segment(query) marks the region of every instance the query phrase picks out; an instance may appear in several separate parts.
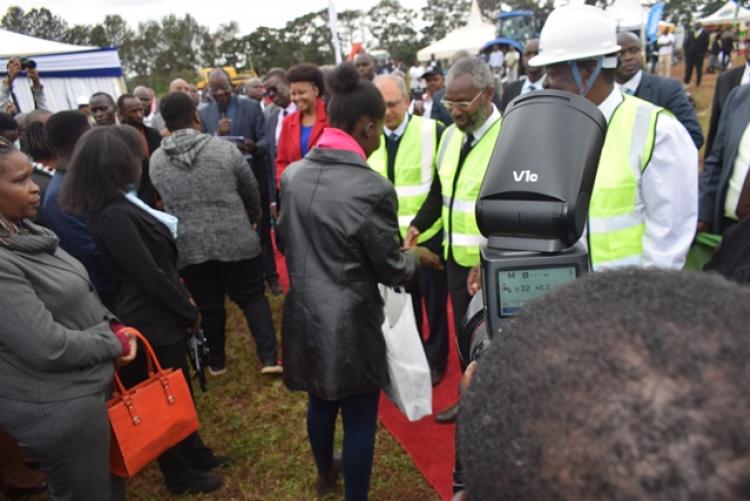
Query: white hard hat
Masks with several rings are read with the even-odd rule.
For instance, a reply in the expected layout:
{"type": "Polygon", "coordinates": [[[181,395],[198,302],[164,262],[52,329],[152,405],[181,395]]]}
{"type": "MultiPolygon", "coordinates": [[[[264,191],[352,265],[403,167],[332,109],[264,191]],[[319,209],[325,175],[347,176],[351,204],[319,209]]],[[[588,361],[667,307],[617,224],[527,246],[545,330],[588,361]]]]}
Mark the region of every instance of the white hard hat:
{"type": "Polygon", "coordinates": [[[609,55],[615,57],[605,58],[603,68],[615,68],[617,63],[616,54],[621,49],[617,42],[616,25],[606,14],[602,9],[589,5],[576,5],[558,8],[552,11],[546,21],[541,31],[539,42],[539,54],[528,61],[529,65],[537,67],[572,61],[595,59],[609,55]]]}

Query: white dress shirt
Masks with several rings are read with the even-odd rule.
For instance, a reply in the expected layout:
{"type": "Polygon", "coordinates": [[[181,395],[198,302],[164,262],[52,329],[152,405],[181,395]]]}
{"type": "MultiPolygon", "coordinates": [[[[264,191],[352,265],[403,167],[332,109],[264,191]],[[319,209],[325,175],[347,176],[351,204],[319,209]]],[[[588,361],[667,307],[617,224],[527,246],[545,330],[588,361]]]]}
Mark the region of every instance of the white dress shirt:
{"type": "Polygon", "coordinates": [[[294,102],[290,102],[290,103],[284,110],[280,110],[275,130],[275,142],[277,146],[278,144],[283,124],[284,119],[289,115],[293,113],[297,110],[296,104],[294,102]]]}
{"type": "Polygon", "coordinates": [[[741,80],[740,84],[742,85],[750,83],[750,63],[746,63],[741,80]]]}
{"type": "MultiPolygon", "coordinates": [[[[639,201],[643,204],[645,219],[645,229],[642,254],[639,262],[631,264],[644,267],[649,266],[681,270],[694,237],[697,223],[698,197],[698,152],[686,129],[669,113],[660,113],[657,119],[655,141],[652,156],[641,177],[639,201]]],[[[599,106],[608,123],[616,109],[624,98],[616,86],[611,93],[599,106]]]]}
{"type": "Polygon", "coordinates": [[[731,176],[728,183],[724,209],[726,217],[734,220],[738,220],[737,211],[739,200],[745,181],[750,165],[750,125],[747,125],[743,133],[738,148],[731,176]]]}
{"type": "Polygon", "coordinates": [[[394,140],[395,139],[399,138],[403,135],[408,124],[410,115],[407,113],[402,121],[396,129],[392,130],[384,125],[384,132],[387,137],[391,137],[395,134],[394,140]]]}
{"type": "Polygon", "coordinates": [[[625,82],[619,85],[620,89],[624,92],[632,96],[635,96],[637,90],[642,80],[643,74],[643,70],[639,70],[632,78],[625,82]]]}
{"type": "Polygon", "coordinates": [[[523,76],[523,85],[520,92],[520,95],[524,95],[529,92],[539,90],[543,90],[544,81],[547,74],[545,74],[536,81],[531,82],[527,76],[523,76]]]}

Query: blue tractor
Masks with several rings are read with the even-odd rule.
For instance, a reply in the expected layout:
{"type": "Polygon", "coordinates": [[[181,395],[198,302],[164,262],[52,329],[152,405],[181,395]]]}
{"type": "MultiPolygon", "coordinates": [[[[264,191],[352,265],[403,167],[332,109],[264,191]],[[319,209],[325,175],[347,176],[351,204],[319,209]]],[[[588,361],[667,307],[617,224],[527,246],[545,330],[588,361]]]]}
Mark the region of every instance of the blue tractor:
{"type": "Polygon", "coordinates": [[[495,46],[513,47],[517,50],[522,53],[525,43],[529,40],[536,37],[538,31],[535,22],[534,13],[529,10],[518,10],[501,13],[497,16],[498,22],[497,38],[486,43],[482,48],[482,52],[490,51],[495,46]]]}

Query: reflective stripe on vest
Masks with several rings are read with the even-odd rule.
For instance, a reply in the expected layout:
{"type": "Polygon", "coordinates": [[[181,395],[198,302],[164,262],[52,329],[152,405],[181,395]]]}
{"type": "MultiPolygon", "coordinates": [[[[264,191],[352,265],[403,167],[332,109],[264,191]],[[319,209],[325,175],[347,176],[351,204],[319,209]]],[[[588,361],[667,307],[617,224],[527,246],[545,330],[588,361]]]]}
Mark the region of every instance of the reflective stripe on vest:
{"type": "MultiPolygon", "coordinates": [[[[434,161],[437,148],[436,139],[436,121],[418,116],[411,116],[399,143],[394,166],[394,185],[398,199],[399,206],[398,211],[399,227],[402,238],[405,238],[409,225],[416,215],[426,199],[432,184],[434,168],[434,161]]],[[[382,139],[379,147],[368,159],[368,163],[372,169],[387,178],[387,147],[386,140],[382,139]]],[[[427,241],[438,233],[442,226],[439,219],[432,227],[421,233],[418,239],[420,243],[427,241]]]]}
{"type": "Polygon", "coordinates": [[[658,114],[664,109],[634,97],[623,95],[624,100],[615,111],[609,124],[599,164],[589,209],[589,250],[593,269],[598,270],[640,264],[643,247],[642,241],[645,230],[645,210],[640,187],[642,174],[650,161],[654,146],[658,114]]]}
{"type": "Polygon", "coordinates": [[[443,204],[442,215],[443,225],[446,230],[444,234],[444,248],[446,260],[451,253],[455,262],[464,267],[470,267],[480,264],[479,247],[487,241],[480,233],[476,222],[475,205],[483,179],[489,163],[501,127],[499,118],[471,149],[462,167],[453,193],[455,175],[457,170],[460,151],[464,142],[465,134],[452,125],[444,132],[438,152],[438,172],[442,187],[443,204]]]}

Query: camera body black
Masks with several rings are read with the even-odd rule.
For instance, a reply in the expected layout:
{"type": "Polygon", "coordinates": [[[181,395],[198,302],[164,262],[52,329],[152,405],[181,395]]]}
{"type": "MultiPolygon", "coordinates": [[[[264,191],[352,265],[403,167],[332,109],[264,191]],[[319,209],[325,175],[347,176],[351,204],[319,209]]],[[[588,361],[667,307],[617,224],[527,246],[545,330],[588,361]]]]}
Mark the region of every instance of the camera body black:
{"type": "Polygon", "coordinates": [[[21,68],[22,70],[26,70],[30,69],[33,70],[37,68],[37,64],[35,60],[28,58],[20,58],[21,68]]]}

